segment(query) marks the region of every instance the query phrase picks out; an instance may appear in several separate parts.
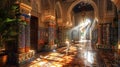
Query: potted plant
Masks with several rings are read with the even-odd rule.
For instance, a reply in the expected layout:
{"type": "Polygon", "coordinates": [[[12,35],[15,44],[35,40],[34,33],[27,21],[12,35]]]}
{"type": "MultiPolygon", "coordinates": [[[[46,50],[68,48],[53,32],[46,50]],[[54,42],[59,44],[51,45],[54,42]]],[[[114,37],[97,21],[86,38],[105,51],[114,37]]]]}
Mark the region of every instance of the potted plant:
{"type": "Polygon", "coordinates": [[[3,7],[0,7],[0,37],[1,37],[0,41],[0,45],[5,45],[5,51],[7,55],[8,58],[7,59],[8,63],[12,63],[15,64],[19,61],[16,60],[18,59],[16,54],[18,49],[18,43],[17,45],[18,41],[18,36],[20,32],[19,29],[19,25],[22,24],[26,24],[21,20],[19,18],[19,14],[20,16],[19,10],[19,6],[13,3],[15,3],[15,0],[12,1],[8,0],[1,0],[2,3],[4,3],[4,5],[0,5],[3,7]]]}

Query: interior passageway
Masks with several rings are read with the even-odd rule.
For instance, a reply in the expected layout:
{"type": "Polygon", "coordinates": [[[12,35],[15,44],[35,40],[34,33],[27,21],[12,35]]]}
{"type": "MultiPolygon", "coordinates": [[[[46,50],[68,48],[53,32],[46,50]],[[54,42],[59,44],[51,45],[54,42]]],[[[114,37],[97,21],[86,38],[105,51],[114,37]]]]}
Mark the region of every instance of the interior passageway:
{"type": "Polygon", "coordinates": [[[25,67],[89,67],[87,66],[91,67],[95,66],[97,67],[98,65],[97,61],[96,50],[91,47],[91,42],[86,40],[86,41],[80,43],[82,44],[73,44],[70,46],[67,56],[66,53],[67,47],[63,47],[55,50],[57,51],[55,52],[44,52],[36,55],[38,56],[34,57],[37,58],[31,62],[31,63],[24,66],[25,67]]]}
{"type": "Polygon", "coordinates": [[[120,67],[120,33],[119,35],[120,29],[120,0],[11,0],[13,1],[7,0],[0,0],[0,67],[120,67]]]}

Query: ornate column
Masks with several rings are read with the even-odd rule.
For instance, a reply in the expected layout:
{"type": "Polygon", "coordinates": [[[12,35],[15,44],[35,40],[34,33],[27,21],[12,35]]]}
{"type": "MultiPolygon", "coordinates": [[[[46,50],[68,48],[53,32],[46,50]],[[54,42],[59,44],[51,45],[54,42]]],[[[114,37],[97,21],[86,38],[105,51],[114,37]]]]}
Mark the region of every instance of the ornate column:
{"type": "Polygon", "coordinates": [[[101,43],[101,33],[102,33],[101,29],[101,25],[98,25],[98,45],[102,44],[101,43]]]}
{"type": "Polygon", "coordinates": [[[30,18],[30,13],[32,9],[31,7],[23,3],[21,3],[19,4],[20,8],[20,20],[21,18],[22,22],[21,21],[19,27],[20,33],[18,39],[19,40],[18,45],[18,50],[19,52],[17,56],[18,56],[17,60],[18,58],[18,63],[21,64],[23,64],[27,61],[32,60],[30,59],[34,58],[35,53],[34,50],[30,50],[30,20],[31,16],[30,18]]]}
{"type": "Polygon", "coordinates": [[[25,28],[25,52],[29,52],[30,48],[30,15],[27,15],[25,21],[27,22],[25,28]]]}
{"type": "Polygon", "coordinates": [[[20,24],[19,29],[21,33],[19,35],[19,48],[18,46],[19,50],[20,53],[28,52],[30,48],[30,13],[32,8],[29,6],[23,3],[20,3],[20,11],[21,15],[20,18],[23,22],[27,22],[24,24],[26,25],[20,24]]]}
{"type": "Polygon", "coordinates": [[[54,35],[55,31],[54,32],[55,28],[54,30],[55,26],[55,17],[51,15],[47,15],[46,17],[45,15],[45,22],[47,23],[48,27],[48,43],[47,48],[48,50],[52,50],[54,45],[54,39],[55,39],[54,35]]]}
{"type": "Polygon", "coordinates": [[[49,33],[49,37],[48,38],[50,39],[48,39],[50,47],[50,49],[53,49],[54,43],[54,23],[50,22],[49,21],[48,33],[49,33]]]}
{"type": "Polygon", "coordinates": [[[25,51],[25,26],[21,24],[20,23],[19,28],[20,32],[19,37],[18,41],[19,39],[18,48],[20,49],[18,49],[20,53],[26,52],[25,51]]]}

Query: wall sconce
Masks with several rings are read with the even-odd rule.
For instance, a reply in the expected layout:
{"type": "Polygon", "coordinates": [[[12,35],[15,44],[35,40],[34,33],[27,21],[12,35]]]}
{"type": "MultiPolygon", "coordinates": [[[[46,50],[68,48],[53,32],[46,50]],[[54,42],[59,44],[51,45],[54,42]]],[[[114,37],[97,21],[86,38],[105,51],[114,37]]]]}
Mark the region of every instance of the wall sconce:
{"type": "Polygon", "coordinates": [[[31,17],[31,13],[29,11],[28,15],[31,17]]]}

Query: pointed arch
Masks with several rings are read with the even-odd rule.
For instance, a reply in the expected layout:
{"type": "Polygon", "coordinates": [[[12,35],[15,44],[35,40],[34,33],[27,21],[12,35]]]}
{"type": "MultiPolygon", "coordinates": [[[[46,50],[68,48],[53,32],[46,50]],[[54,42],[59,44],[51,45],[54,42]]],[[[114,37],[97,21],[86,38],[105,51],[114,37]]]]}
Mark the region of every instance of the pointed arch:
{"type": "MultiPolygon", "coordinates": [[[[71,23],[71,14],[72,10],[75,6],[81,2],[85,2],[85,0],[76,0],[76,1],[72,3],[72,4],[68,9],[67,15],[68,19],[66,19],[70,22],[68,23],[71,23]]],[[[98,11],[98,8],[94,1],[90,0],[89,0],[89,4],[91,4],[94,9],[95,20],[99,21],[98,20],[99,18],[98,13],[99,15],[98,11]]]]}
{"type": "Polygon", "coordinates": [[[58,22],[62,22],[62,8],[60,2],[59,1],[57,2],[56,3],[55,9],[56,15],[58,22]]]}

